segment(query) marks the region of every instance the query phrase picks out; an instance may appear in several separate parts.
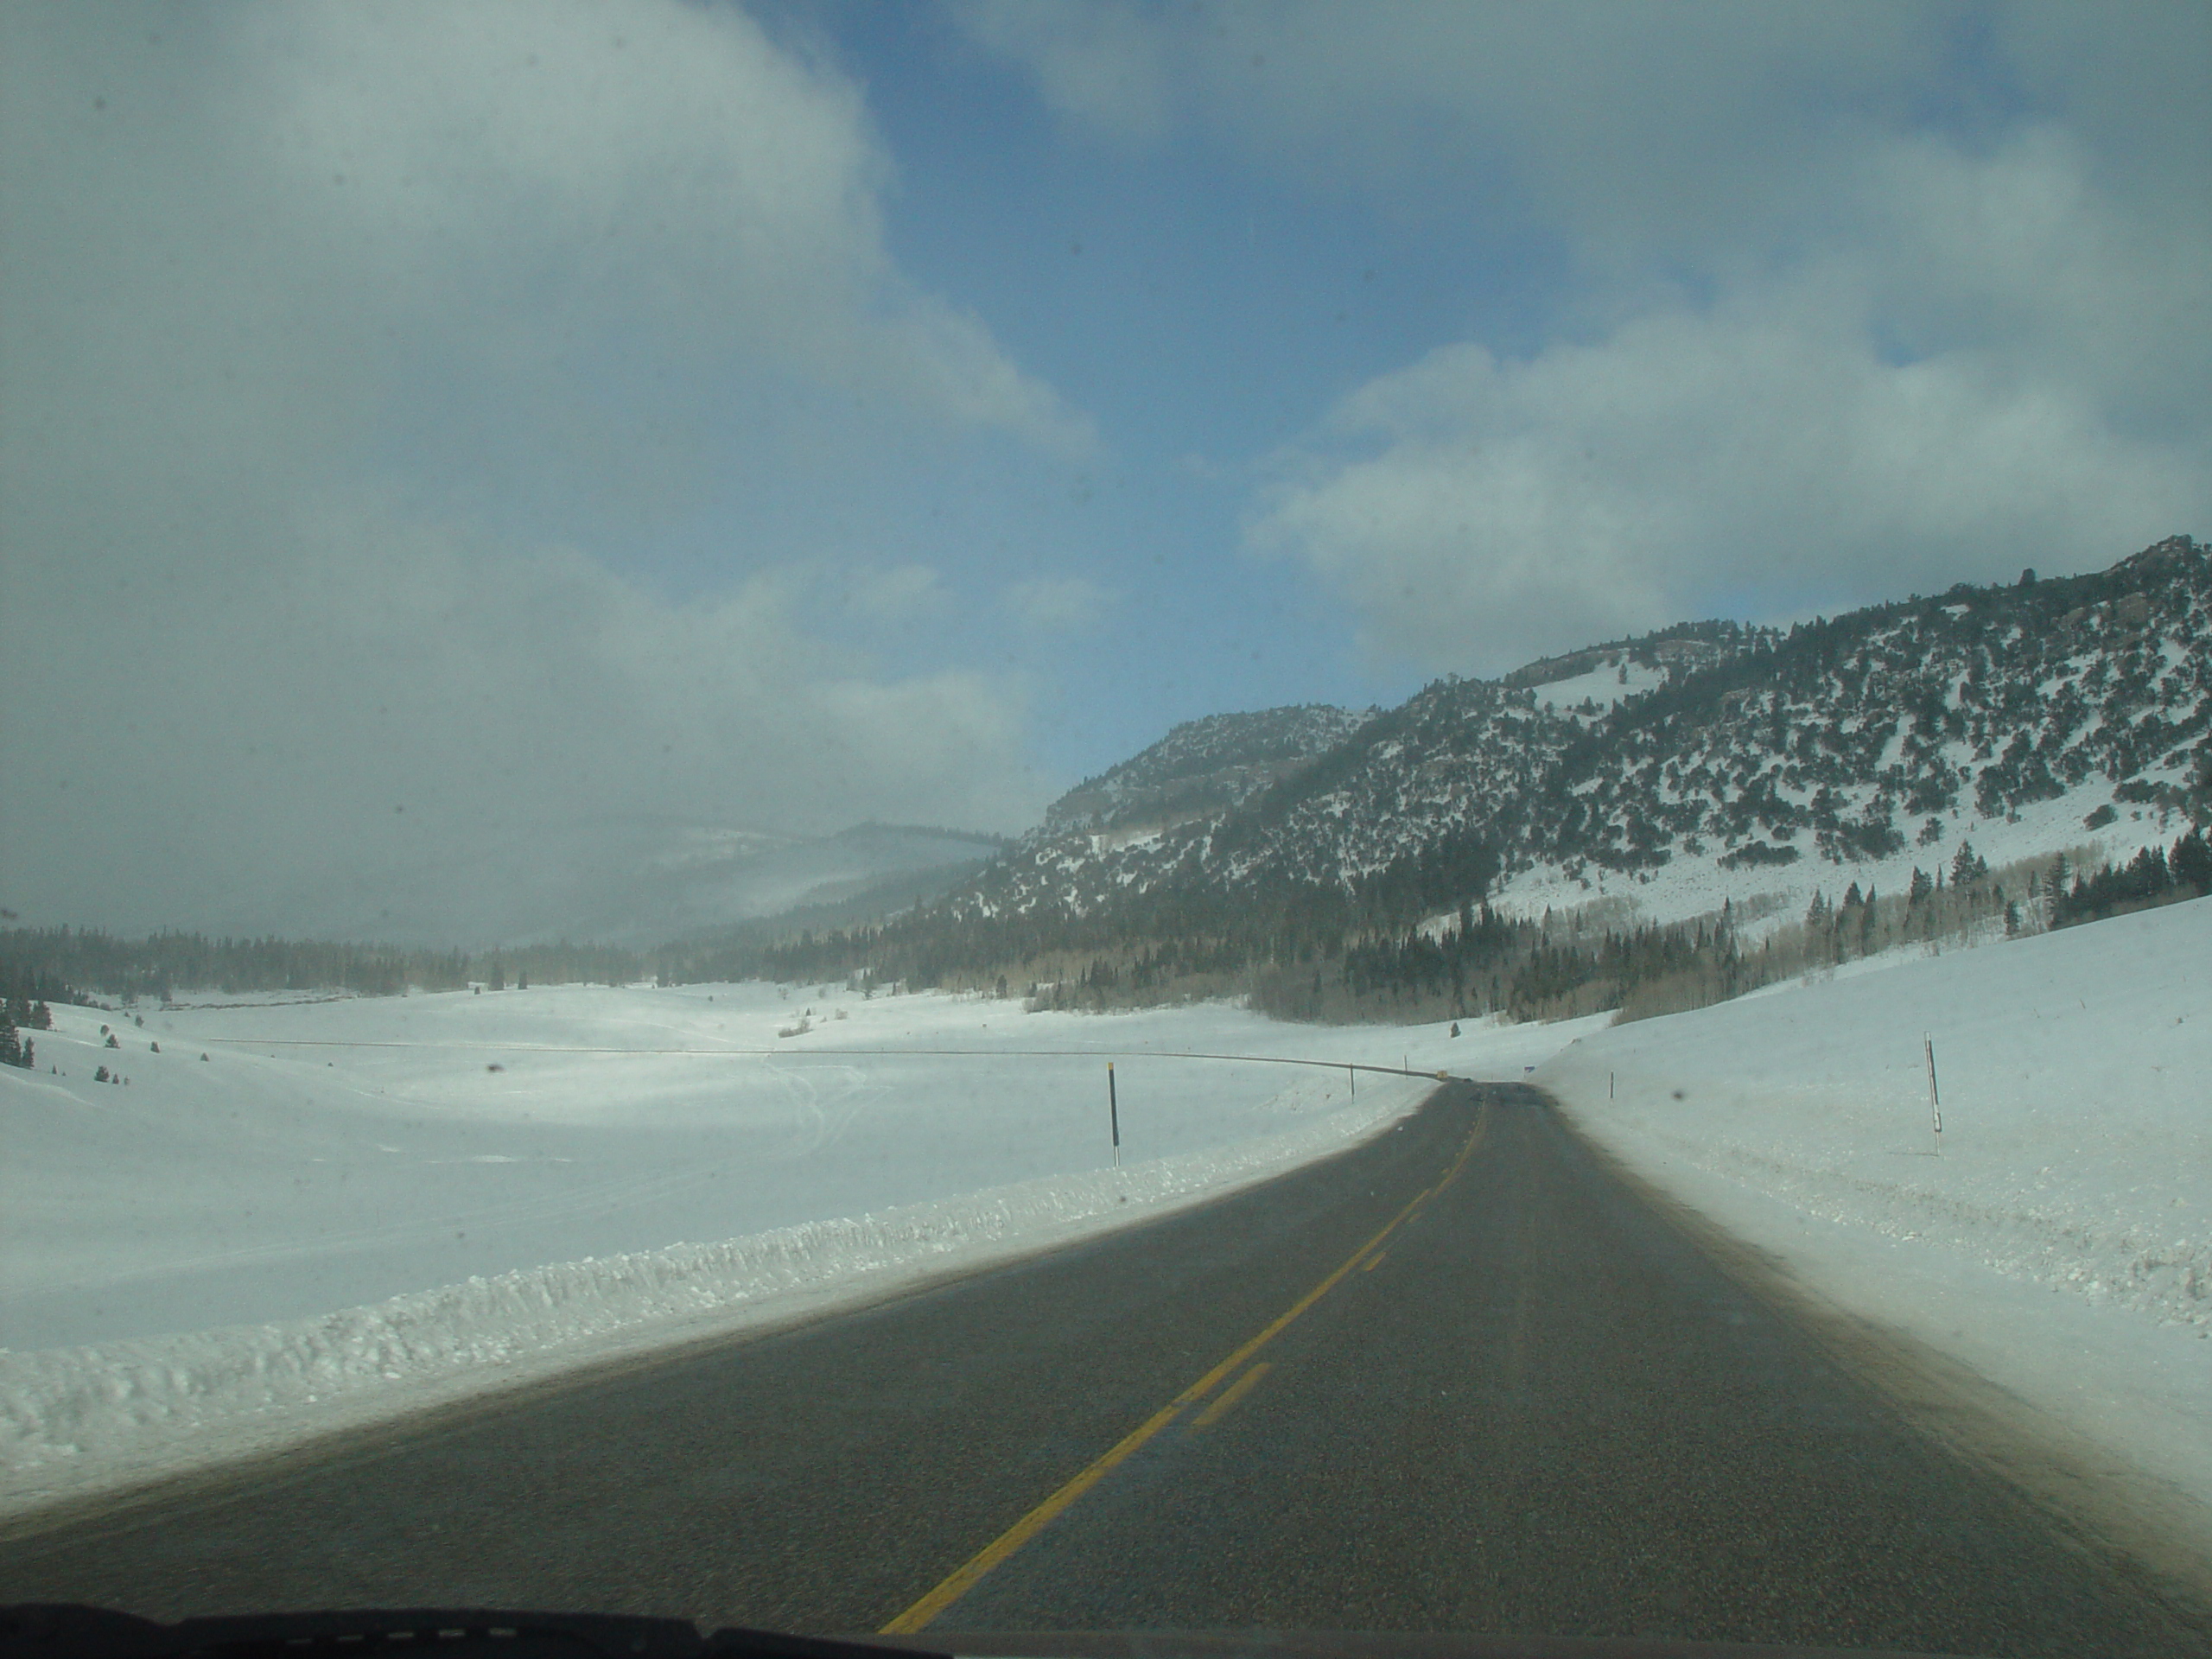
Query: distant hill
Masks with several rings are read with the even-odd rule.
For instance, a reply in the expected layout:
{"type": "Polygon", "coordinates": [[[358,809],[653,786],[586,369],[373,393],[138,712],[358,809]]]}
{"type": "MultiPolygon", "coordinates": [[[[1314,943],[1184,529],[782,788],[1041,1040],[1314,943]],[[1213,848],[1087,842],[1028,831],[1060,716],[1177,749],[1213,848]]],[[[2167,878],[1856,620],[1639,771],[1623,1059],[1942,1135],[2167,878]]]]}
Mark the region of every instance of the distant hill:
{"type": "Polygon", "coordinates": [[[873,914],[940,895],[969,877],[1007,844],[1001,837],[957,830],[868,823],[818,837],[781,836],[736,826],[611,817],[582,824],[550,824],[529,837],[442,842],[416,862],[357,863],[338,878],[299,889],[251,890],[213,908],[225,916],[225,932],[330,939],[378,940],[410,947],[476,950],[576,940],[641,950],[720,927],[808,906],[844,901],[880,882],[895,882],[899,895],[873,914]]]}
{"type": "Polygon", "coordinates": [[[1326,705],[1302,705],[1250,713],[1217,715],[1179,724],[1158,742],[1098,777],[1086,781],[1046,809],[1046,831],[1125,832],[1154,830],[1220,815],[1262,789],[1291,778],[1345,741],[1376,711],[1351,711],[1326,705]]]}
{"type": "Polygon", "coordinates": [[[805,907],[841,905],[888,882],[899,896],[880,908],[895,908],[939,894],[974,872],[1007,844],[998,836],[944,829],[868,823],[817,839],[775,838],[742,833],[695,830],[594,895],[592,912],[575,928],[575,935],[643,947],[698,933],[718,925],[760,918],[805,907]]]}

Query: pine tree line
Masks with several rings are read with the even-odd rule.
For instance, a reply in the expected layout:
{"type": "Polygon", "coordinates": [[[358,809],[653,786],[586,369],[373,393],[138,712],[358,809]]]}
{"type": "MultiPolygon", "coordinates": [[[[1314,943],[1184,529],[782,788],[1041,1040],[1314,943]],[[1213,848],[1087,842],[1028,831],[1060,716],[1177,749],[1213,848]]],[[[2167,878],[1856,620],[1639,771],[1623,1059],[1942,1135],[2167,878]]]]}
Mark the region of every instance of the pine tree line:
{"type": "Polygon", "coordinates": [[[2194,829],[2167,850],[2148,849],[2125,865],[2080,868],[2082,852],[1993,868],[1967,842],[1931,871],[1916,868],[1903,891],[1885,894],[1852,881],[1836,899],[1817,891],[1802,918],[1742,938],[1748,924],[1731,901],[1717,912],[1674,924],[1603,925],[1581,910],[1510,920],[1469,896],[1438,920],[1418,920],[1437,891],[1403,870],[1367,881],[1355,895],[1328,888],[1273,892],[1263,903],[1231,906],[1188,894],[1155,904],[1145,919],[1160,931],[1128,927],[1129,908],[1096,917],[944,918],[924,912],[868,927],[806,934],[760,950],[753,970],[794,983],[842,978],[856,986],[899,985],[1020,996],[1030,1009],[1100,1011],[1238,993],[1276,1017],[1325,1021],[1563,1018],[1612,1009],[1630,1020],[1722,1001],[1752,989],[1904,946],[1941,949],[2044,931],[2212,892],[2212,852],[2194,829]]]}
{"type": "Polygon", "coordinates": [[[0,1064],[29,1069],[35,1065],[34,1039],[22,1034],[24,1030],[48,1030],[52,1028],[52,1016],[49,1006],[43,999],[35,1001],[22,996],[10,996],[0,1001],[0,1064]]]}
{"type": "Polygon", "coordinates": [[[65,928],[0,930],[0,997],[83,1005],[99,998],[164,1000],[178,991],[259,992],[344,992],[369,995],[397,995],[408,989],[455,990],[480,982],[495,988],[569,982],[629,983],[648,974],[646,962],[635,952],[607,946],[561,943],[473,953],[308,940],[217,938],[175,931],[136,938],[65,928]]]}
{"type": "Polygon", "coordinates": [[[2146,848],[2125,864],[2082,868],[2078,853],[1992,870],[1967,843],[1931,874],[1916,868],[1904,893],[1882,895],[1853,882],[1836,901],[1817,892],[1804,918],[1745,947],[1736,907],[1675,924],[1607,927],[1579,912],[1506,920],[1482,900],[1497,868],[1492,850],[1471,839],[1435,844],[1353,885],[1278,882],[1255,893],[1156,891],[1107,913],[987,916],[925,909],[866,925],[715,946],[670,946],[649,957],[613,947],[560,944],[474,953],[269,938],[240,941],[172,932],[130,940],[94,930],[0,930],[0,1063],[28,1065],[26,1030],[50,1027],[49,1004],[167,996],[178,990],[346,992],[365,995],[573,982],[629,983],[651,975],[662,983],[755,977],[1022,996],[1030,1008],[1105,1009],[1241,994],[1278,1017],[1325,1020],[1567,1017],[1614,1008],[1630,1019],[1719,1001],[1761,986],[1907,944],[1964,943],[2063,927],[2212,893],[2212,849],[2194,828],[2165,849],[2146,848]]]}
{"type": "Polygon", "coordinates": [[[2103,865],[2094,874],[2075,872],[2069,886],[2065,868],[2055,868],[2050,881],[2050,925],[2066,926],[2212,893],[2212,849],[2201,829],[2191,829],[2167,852],[2153,847],[2142,849],[2125,866],[2103,865]]]}

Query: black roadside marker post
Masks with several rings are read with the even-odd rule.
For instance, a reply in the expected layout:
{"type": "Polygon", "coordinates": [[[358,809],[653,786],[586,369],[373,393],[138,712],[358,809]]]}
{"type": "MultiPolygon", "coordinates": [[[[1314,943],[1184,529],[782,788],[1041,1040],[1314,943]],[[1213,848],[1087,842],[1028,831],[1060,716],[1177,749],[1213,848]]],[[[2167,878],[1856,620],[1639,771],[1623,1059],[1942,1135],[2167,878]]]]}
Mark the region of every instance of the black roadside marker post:
{"type": "Polygon", "coordinates": [[[1929,1088],[1931,1116],[1933,1128],[1935,1155],[1941,1157],[1941,1137],[1942,1130],[1936,1065],[1933,1052],[1931,1034],[1923,1033],[1923,1044],[1929,1088]]]}
{"type": "Polygon", "coordinates": [[[1118,1170],[1119,1165],[1118,1108],[1114,1065],[1110,1060],[1107,1065],[1109,1100],[1109,1120],[1114,1166],[1118,1170]]]}

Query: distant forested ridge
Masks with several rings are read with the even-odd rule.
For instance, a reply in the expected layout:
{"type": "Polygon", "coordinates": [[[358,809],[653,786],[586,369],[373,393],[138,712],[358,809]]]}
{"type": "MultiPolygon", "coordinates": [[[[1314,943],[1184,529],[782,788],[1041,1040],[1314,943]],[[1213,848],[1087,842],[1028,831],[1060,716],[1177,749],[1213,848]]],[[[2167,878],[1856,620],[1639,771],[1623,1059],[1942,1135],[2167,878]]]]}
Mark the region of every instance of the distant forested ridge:
{"type": "Polygon", "coordinates": [[[465,989],[472,983],[630,982],[649,971],[638,954],[610,947],[562,944],[470,952],[270,938],[236,940],[171,931],[132,939],[92,929],[0,929],[0,996],[83,1004],[101,997],[161,999],[179,991],[231,993],[340,991],[364,995],[397,995],[406,989],[465,989]]]}

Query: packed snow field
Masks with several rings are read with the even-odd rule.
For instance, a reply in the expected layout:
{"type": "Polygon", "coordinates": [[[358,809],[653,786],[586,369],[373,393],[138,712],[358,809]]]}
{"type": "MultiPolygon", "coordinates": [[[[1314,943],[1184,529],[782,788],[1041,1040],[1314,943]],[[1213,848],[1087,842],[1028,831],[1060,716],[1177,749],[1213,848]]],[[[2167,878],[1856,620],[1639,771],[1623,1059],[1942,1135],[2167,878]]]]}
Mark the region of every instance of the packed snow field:
{"type": "Polygon", "coordinates": [[[1610,658],[1582,674],[1535,686],[1534,695],[1539,705],[1561,713],[1592,720],[1630,698],[1656,689],[1666,683],[1667,676],[1660,669],[1632,662],[1624,664],[1616,658],[1610,658]]]}
{"type": "Polygon", "coordinates": [[[1006,1001],[880,995],[748,984],[660,989],[585,987],[111,1014],[59,1007],[33,1074],[7,1072],[6,1252],[0,1319],[10,1350],[42,1349],[311,1315],[479,1275],[857,1215],[1097,1166],[1110,1160],[1105,1061],[1117,1058],[1125,1163],[1203,1152],[1293,1128],[1351,1103],[1346,1077],[1284,1068],[1146,1060],[1164,1047],[1399,1065],[1409,1047],[1396,1033],[1287,1027],[1224,1006],[1120,1016],[1027,1015],[1006,1001]],[[1007,1053],[1014,1048],[1074,1050],[1065,1058],[1007,1053]],[[121,1086],[92,1081],[101,1065],[129,1079],[121,1086]]]}
{"type": "Polygon", "coordinates": [[[1158,1058],[1176,1049],[1518,1075],[1571,1034],[1543,1027],[1469,1033],[1286,1027],[1224,1005],[1110,1016],[1021,1014],[1018,1002],[753,985],[583,988],[107,1013],[58,1007],[32,1073],[0,1070],[0,1447],[17,1505],[237,1453],[644,1345],[799,1314],[1184,1205],[1340,1148],[1418,1103],[1428,1084],[1312,1068],[1158,1058]],[[1105,1066],[1117,1061],[1122,1169],[1112,1169],[1105,1066]],[[104,1065],[129,1082],[92,1082],[104,1065]]]}
{"type": "Polygon", "coordinates": [[[2171,1492],[2188,1523],[2212,1541],[2212,908],[2203,899],[2053,934],[1929,957],[1903,952],[1700,1012],[1632,1025],[1334,1029],[1279,1025],[1222,1005],[1115,1015],[1028,1014],[1009,1001],[747,986],[556,989],[257,1007],[142,1009],[145,1020],[60,1008],[35,1074],[0,1073],[5,1340],[0,1357],[0,1446],[17,1510],[377,1419],[607,1356],[852,1304],[912,1282],[1154,1215],[1350,1146],[1415,1104],[1427,1084],[1322,1070],[1164,1058],[1169,1050],[1352,1060],[1502,1078],[1535,1071],[1587,1134],[1842,1306],[1942,1349],[2171,1492]],[[1942,1154],[1930,1135],[1921,1033],[1934,1036],[1944,1096],[1942,1154]],[[1103,1060],[1118,1060],[1125,1166],[1110,1167],[1103,1060]],[[90,1082],[98,1064],[119,1068],[128,1085],[90,1082]]]}

